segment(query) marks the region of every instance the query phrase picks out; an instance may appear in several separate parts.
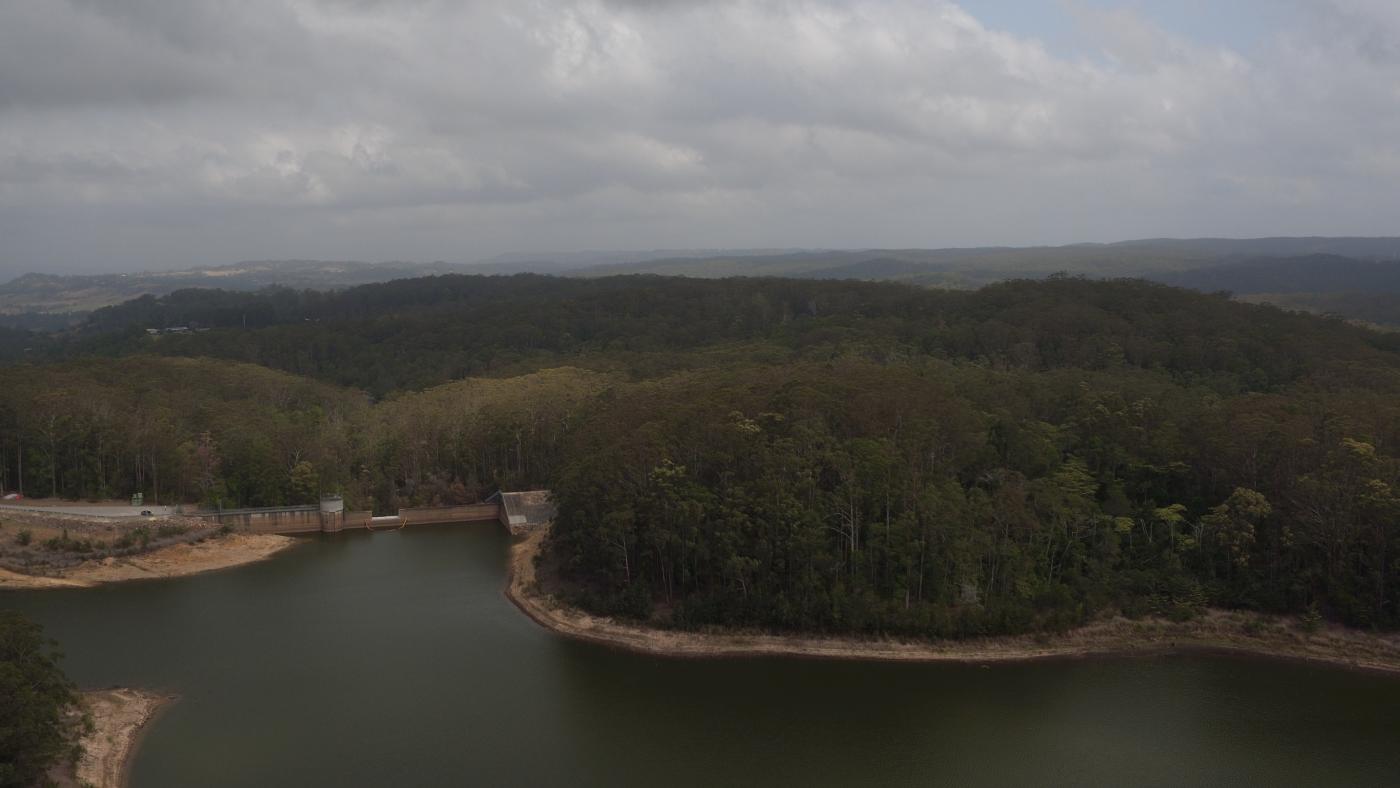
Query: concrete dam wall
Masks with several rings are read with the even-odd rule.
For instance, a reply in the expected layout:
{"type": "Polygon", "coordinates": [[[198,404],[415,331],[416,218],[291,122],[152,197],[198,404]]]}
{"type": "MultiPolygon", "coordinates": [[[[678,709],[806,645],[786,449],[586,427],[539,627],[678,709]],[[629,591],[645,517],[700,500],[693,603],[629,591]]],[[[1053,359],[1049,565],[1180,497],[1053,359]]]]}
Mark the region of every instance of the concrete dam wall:
{"type": "Polygon", "coordinates": [[[494,502],[456,506],[401,509],[398,516],[402,525],[429,524],[437,523],[491,521],[500,519],[500,506],[494,502]]]}
{"type": "Polygon", "coordinates": [[[182,512],[188,516],[208,518],[237,529],[257,533],[295,535],[319,533],[334,533],[349,529],[399,528],[409,525],[420,525],[498,521],[515,533],[546,524],[553,515],[552,507],[540,508],[528,518],[511,511],[512,496],[529,495],[538,500],[547,500],[548,491],[535,491],[527,494],[498,493],[486,502],[454,506],[405,508],[396,515],[376,517],[370,511],[345,511],[342,499],[330,496],[317,505],[182,512]]]}
{"type": "Polygon", "coordinates": [[[215,520],[221,524],[255,533],[293,534],[316,533],[329,529],[323,528],[323,518],[319,506],[308,506],[229,510],[210,512],[201,511],[188,513],[189,516],[196,516],[215,520]]]}

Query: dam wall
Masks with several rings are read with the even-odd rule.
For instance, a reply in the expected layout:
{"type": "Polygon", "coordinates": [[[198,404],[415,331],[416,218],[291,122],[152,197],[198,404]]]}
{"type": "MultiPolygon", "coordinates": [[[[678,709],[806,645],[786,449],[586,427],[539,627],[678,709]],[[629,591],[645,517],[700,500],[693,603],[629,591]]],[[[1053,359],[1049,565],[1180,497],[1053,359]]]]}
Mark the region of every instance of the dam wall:
{"type": "Polygon", "coordinates": [[[188,513],[192,515],[214,520],[220,524],[255,533],[295,534],[304,533],[316,533],[322,531],[322,518],[319,505],[306,506],[257,508],[188,513]]]}
{"type": "Polygon", "coordinates": [[[181,515],[204,518],[235,529],[256,533],[293,535],[325,532],[334,533],[346,528],[367,527],[371,517],[371,512],[325,511],[320,505],[217,510],[182,511],[181,515]]]}
{"type": "Polygon", "coordinates": [[[256,533],[295,535],[322,533],[337,533],[347,529],[397,528],[412,525],[485,522],[501,522],[514,534],[542,524],[544,516],[552,519],[553,509],[547,505],[547,491],[537,491],[530,493],[498,493],[486,502],[452,506],[401,508],[396,515],[376,517],[370,511],[345,511],[342,498],[328,495],[319,505],[214,510],[180,511],[185,516],[207,518],[236,529],[256,533]]]}
{"type": "Polygon", "coordinates": [[[399,518],[402,525],[415,525],[462,522],[494,521],[500,518],[500,505],[495,503],[481,503],[455,506],[411,508],[399,510],[399,518]]]}

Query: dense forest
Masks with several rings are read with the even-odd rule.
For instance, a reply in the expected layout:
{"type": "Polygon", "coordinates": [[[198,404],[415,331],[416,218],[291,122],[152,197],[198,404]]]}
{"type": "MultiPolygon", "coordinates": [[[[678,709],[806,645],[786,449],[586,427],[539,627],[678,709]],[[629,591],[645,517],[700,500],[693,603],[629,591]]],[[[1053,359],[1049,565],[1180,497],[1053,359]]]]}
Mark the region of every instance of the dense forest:
{"type": "Polygon", "coordinates": [[[1371,332],[1337,321],[1139,281],[1019,280],[964,292],[846,281],[442,276],[359,287],[338,293],[185,291],[100,310],[82,327],[32,350],[29,362],[0,368],[0,484],[34,495],[101,497],[143,490],[162,499],[253,505],[298,502],[330,490],[372,507],[475,501],[497,488],[552,487],[561,509],[546,552],[581,606],[677,626],[738,625],[785,629],[953,636],[1066,628],[1106,610],[1188,617],[1208,605],[1301,613],[1368,627],[1400,628],[1400,335],[1371,332]]]}
{"type": "Polygon", "coordinates": [[[1356,625],[1394,626],[1399,589],[1393,572],[1400,466],[1388,452],[1400,436],[1400,400],[1331,381],[1307,381],[1284,393],[1221,394],[1208,384],[1182,384],[1161,371],[1068,369],[1039,372],[936,361],[892,365],[842,358],[832,362],[678,376],[638,386],[594,411],[575,433],[574,461],[553,484],[562,509],[554,546],[571,576],[585,580],[580,598],[591,608],[648,616],[661,610],[679,624],[747,624],[785,628],[963,635],[1068,626],[1106,607],[1183,616],[1210,604],[1298,612],[1320,603],[1326,613],[1356,625]]]}
{"type": "Polygon", "coordinates": [[[28,496],[99,500],[142,492],[149,503],[197,503],[212,506],[262,506],[314,503],[322,491],[346,494],[353,506],[393,511],[407,505],[475,502],[500,487],[519,488],[546,484],[551,477],[570,415],[601,390],[605,375],[561,367],[507,379],[472,379],[393,397],[372,407],[364,394],[252,365],[197,359],[134,357],[117,361],[90,360],[39,367],[0,367],[0,491],[20,490],[28,496]]]}
{"type": "Polygon", "coordinates": [[[933,290],[889,283],[779,279],[669,279],[652,276],[574,279],[527,275],[491,277],[453,275],[391,282],[330,293],[276,289],[251,294],[194,289],[99,310],[73,335],[37,345],[29,356],[41,359],[154,355],[219,358],[253,363],[386,396],[473,376],[509,374],[579,361],[648,376],[691,366],[697,351],[761,345],[782,356],[859,351],[875,357],[909,354],[1043,368],[1121,364],[1172,369],[1187,375],[1235,374],[1257,388],[1288,381],[1300,374],[1299,355],[1400,348],[1400,337],[1379,335],[1275,309],[1241,307],[1228,301],[1137,281],[1092,282],[1062,276],[1044,281],[1013,281],[972,291],[933,290]],[[151,335],[148,331],[176,328],[209,329],[151,335]]]}
{"type": "Polygon", "coordinates": [[[364,395],[251,365],[230,365],[203,360],[136,357],[119,361],[91,360],[42,367],[14,366],[0,368],[0,486],[36,497],[104,499],[143,492],[153,504],[184,501],[257,505],[313,502],[322,483],[333,489],[342,485],[350,468],[351,446],[367,405],[364,395]],[[321,479],[303,481],[303,489],[293,489],[292,474],[306,476],[311,468],[321,479]]]}
{"type": "Polygon", "coordinates": [[[667,367],[688,363],[679,354],[724,343],[767,340],[792,348],[805,342],[830,343],[829,332],[858,327],[884,341],[879,321],[921,320],[960,295],[896,285],[779,280],[670,280],[648,276],[590,280],[521,275],[508,277],[442,276],[361,287],[330,294],[271,289],[254,295],[190,289],[161,299],[145,298],[95,313],[77,336],[48,350],[51,356],[121,356],[137,353],[215,357],[254,363],[365,390],[376,396],[418,389],[471,376],[531,370],[577,358],[642,367],[649,363],[667,367]],[[149,335],[145,328],[238,328],[149,335]]]}

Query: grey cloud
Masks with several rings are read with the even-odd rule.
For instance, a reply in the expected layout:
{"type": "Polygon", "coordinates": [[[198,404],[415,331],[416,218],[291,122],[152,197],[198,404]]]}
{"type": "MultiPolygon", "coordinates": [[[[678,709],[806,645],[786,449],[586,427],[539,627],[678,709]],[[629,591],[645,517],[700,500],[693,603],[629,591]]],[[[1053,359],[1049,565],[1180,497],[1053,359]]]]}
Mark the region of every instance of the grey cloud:
{"type": "Polygon", "coordinates": [[[0,104],[45,107],[69,105],[130,106],[212,100],[287,98],[310,89],[322,78],[316,48],[331,43],[312,38],[293,7],[273,2],[226,3],[215,0],[184,0],[174,3],[146,0],[56,0],[42,3],[9,3],[0,13],[0,104]]]}
{"type": "Polygon", "coordinates": [[[165,3],[154,0],[59,0],[0,4],[0,271],[172,265],[260,257],[317,257],[469,259],[521,247],[872,246],[1058,242],[1172,234],[1388,233],[1400,201],[1387,179],[1400,174],[1400,65],[1386,45],[1400,32],[1400,13],[1384,0],[1333,0],[1250,56],[1192,44],[1127,11],[1084,16],[1097,51],[1065,56],[1031,39],[988,29],[955,4],[908,0],[743,2],[336,0],[165,3]]]}

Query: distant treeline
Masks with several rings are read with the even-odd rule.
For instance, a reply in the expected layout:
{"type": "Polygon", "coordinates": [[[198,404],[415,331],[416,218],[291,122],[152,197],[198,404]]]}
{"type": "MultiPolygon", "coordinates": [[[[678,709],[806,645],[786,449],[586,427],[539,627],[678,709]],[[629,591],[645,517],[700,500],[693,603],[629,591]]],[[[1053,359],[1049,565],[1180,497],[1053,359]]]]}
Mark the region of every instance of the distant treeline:
{"type": "Polygon", "coordinates": [[[533,369],[560,363],[623,363],[646,375],[686,365],[690,351],[724,345],[762,344],[782,353],[825,353],[833,347],[878,355],[908,353],[1034,368],[1128,366],[1166,369],[1187,377],[1223,374],[1252,377],[1248,384],[1258,389],[1289,382],[1302,374],[1297,355],[1327,344],[1348,355],[1368,347],[1396,347],[1400,337],[1373,336],[1273,309],[1239,307],[1222,298],[1197,295],[1137,281],[1090,282],[1071,278],[1004,283],[969,292],[924,289],[890,283],[780,279],[667,279],[648,275],[583,280],[518,274],[510,277],[442,276],[365,286],[335,293],[277,290],[249,294],[190,289],[160,299],[144,298],[96,312],[82,332],[43,351],[45,358],[147,354],[215,357],[258,364],[383,395],[400,390],[415,390],[466,377],[533,369]],[[176,326],[228,329],[151,337],[144,329],[176,326]]]}
{"type": "Polygon", "coordinates": [[[162,498],[256,505],[300,501],[331,489],[374,507],[474,500],[499,487],[551,486],[561,511],[546,554],[582,606],[676,626],[745,625],[782,629],[959,636],[1065,628],[1106,610],[1188,617],[1208,605],[1321,615],[1359,626],[1400,628],[1400,335],[1139,281],[1019,280],[965,293],[890,284],[780,279],[720,280],[445,276],[351,289],[342,293],[177,294],[104,310],[82,331],[42,351],[67,361],[0,368],[0,479],[13,488],[21,458],[26,493],[89,497],[160,488],[162,498]],[[151,337],[144,330],[174,321],[213,330],[151,337]]]}

